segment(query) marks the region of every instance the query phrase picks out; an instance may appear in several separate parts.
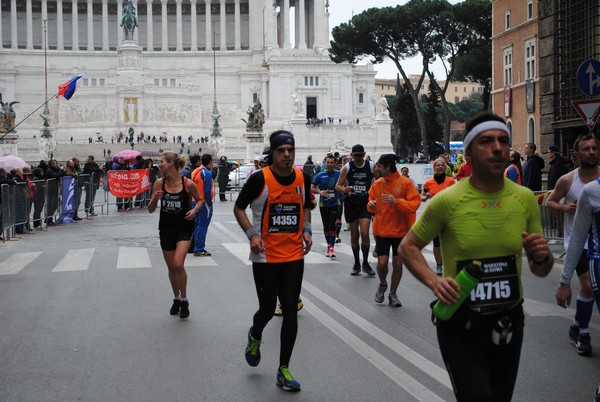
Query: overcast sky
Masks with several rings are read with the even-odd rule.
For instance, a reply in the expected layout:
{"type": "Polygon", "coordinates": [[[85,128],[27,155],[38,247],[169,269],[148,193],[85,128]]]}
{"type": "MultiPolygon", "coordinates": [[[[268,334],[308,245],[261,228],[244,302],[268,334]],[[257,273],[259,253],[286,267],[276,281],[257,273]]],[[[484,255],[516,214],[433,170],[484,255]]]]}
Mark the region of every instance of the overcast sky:
{"type": "MultiPolygon", "coordinates": [[[[395,6],[399,4],[405,4],[408,0],[329,0],[330,6],[329,8],[330,16],[329,24],[331,29],[340,24],[349,21],[353,15],[359,14],[365,10],[374,7],[384,7],[395,6]]],[[[386,78],[395,79],[398,72],[393,62],[387,61],[381,64],[375,64],[374,69],[378,72],[376,78],[386,78]]],[[[421,74],[421,61],[419,57],[406,61],[403,66],[407,74],[421,74]]],[[[435,65],[432,69],[436,76],[440,78],[445,77],[445,73],[441,65],[435,65]]],[[[450,3],[457,4],[460,0],[450,0],[450,3]]]]}

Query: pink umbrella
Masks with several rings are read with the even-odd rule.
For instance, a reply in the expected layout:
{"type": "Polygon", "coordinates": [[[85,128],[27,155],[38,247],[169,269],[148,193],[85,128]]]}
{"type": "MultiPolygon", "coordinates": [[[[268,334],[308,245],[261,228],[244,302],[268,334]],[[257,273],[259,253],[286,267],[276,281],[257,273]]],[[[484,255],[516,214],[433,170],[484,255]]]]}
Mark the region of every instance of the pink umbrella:
{"type": "Polygon", "coordinates": [[[8,173],[9,171],[16,168],[21,169],[28,164],[21,158],[17,156],[9,155],[1,157],[0,158],[0,168],[4,168],[8,173]]]}
{"type": "Polygon", "coordinates": [[[141,152],[136,150],[130,150],[126,149],[119,152],[114,155],[115,157],[119,158],[123,158],[127,160],[131,160],[135,159],[138,155],[141,155],[141,152]]]}

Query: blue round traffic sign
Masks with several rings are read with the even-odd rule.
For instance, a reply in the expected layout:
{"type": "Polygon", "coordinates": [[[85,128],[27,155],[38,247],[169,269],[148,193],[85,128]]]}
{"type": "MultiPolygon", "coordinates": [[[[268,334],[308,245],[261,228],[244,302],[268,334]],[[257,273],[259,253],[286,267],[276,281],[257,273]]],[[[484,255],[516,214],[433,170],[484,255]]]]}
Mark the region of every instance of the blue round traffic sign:
{"type": "Polygon", "coordinates": [[[579,89],[585,94],[589,96],[600,96],[600,61],[594,59],[590,59],[583,62],[579,67],[577,71],[577,81],[579,89]]]}

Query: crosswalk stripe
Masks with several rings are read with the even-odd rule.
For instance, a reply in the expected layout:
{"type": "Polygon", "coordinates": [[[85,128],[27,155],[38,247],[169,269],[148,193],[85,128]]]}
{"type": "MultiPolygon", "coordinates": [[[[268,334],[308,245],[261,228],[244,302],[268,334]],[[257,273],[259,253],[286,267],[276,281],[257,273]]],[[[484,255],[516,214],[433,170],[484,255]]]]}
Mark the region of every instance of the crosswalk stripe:
{"type": "Polygon", "coordinates": [[[339,262],[326,256],[323,254],[314,250],[310,250],[312,251],[310,252],[304,256],[305,264],[339,264],[339,262]]]}
{"type": "Polygon", "coordinates": [[[95,251],[95,248],[89,248],[85,249],[73,250],[69,250],[66,254],[61,260],[54,268],[51,272],[78,271],[83,270],[87,270],[95,251]]]}
{"type": "Polygon", "coordinates": [[[241,233],[241,229],[237,226],[237,222],[234,226],[233,224],[228,228],[220,222],[212,222],[210,226],[213,226],[215,230],[211,230],[209,226],[209,236],[214,235],[222,242],[230,241],[234,239],[234,233],[236,241],[246,237],[241,233]],[[239,230],[239,232],[236,231],[239,230]]]}
{"type": "Polygon", "coordinates": [[[206,256],[198,257],[194,256],[192,253],[188,253],[185,260],[185,266],[188,267],[193,267],[214,266],[218,266],[218,263],[211,257],[206,256]]]}
{"type": "Polygon", "coordinates": [[[152,267],[149,255],[146,248],[142,247],[120,247],[119,249],[117,263],[117,269],[136,268],[150,268],[152,267]]]}
{"type": "Polygon", "coordinates": [[[250,247],[248,243],[223,243],[223,245],[227,250],[241,261],[246,265],[251,265],[251,261],[249,259],[250,251],[250,247]]]}
{"type": "Polygon", "coordinates": [[[16,274],[29,264],[35,260],[38,256],[42,254],[41,252],[32,252],[30,253],[17,253],[10,256],[4,261],[0,265],[0,275],[9,275],[16,274]]]}
{"type": "MultiPolygon", "coordinates": [[[[430,390],[407,372],[393,363],[352,332],[347,329],[334,319],[303,296],[305,303],[309,309],[310,314],[314,317],[337,336],[393,381],[418,400],[435,401],[441,402],[444,400],[430,390]]],[[[429,362],[411,349],[402,344],[398,343],[393,346],[401,345],[403,351],[409,351],[411,358],[417,357],[418,360],[415,365],[420,368],[418,364],[424,361],[429,362]]],[[[446,373],[433,363],[429,363],[426,367],[436,367],[436,373],[440,373],[443,378],[447,378],[446,373]]],[[[386,333],[373,326],[373,328],[377,329],[379,334],[383,334],[390,338],[394,339],[386,333]]],[[[409,361],[413,362],[409,357],[409,361]]],[[[401,354],[405,358],[407,357],[401,354]]]]}

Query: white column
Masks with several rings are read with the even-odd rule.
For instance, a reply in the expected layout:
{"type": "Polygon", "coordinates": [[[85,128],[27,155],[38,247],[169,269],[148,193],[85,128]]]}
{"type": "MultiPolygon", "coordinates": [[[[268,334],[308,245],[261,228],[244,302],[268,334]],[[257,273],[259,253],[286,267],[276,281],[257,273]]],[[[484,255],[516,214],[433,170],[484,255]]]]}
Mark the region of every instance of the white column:
{"type": "Polygon", "coordinates": [[[330,39],[329,18],[330,14],[329,9],[327,7],[324,16],[324,27],[323,31],[324,35],[324,38],[323,42],[325,47],[328,48],[330,47],[330,39]]]}
{"type": "Polygon", "coordinates": [[[297,45],[296,43],[298,49],[307,49],[306,36],[306,31],[305,4],[305,0],[298,0],[296,10],[296,14],[299,15],[298,24],[299,31],[298,29],[299,36],[297,39],[297,45]]]}
{"type": "Polygon", "coordinates": [[[226,0],[220,0],[220,49],[221,51],[225,51],[227,50],[226,39],[226,8],[225,4],[226,0]]]}
{"type": "Polygon", "coordinates": [[[154,51],[153,34],[153,12],[152,14],[153,5],[152,7],[153,0],[146,0],[147,6],[147,51],[154,51]]]}
{"type": "Polygon", "coordinates": [[[205,20],[205,28],[206,44],[205,49],[207,52],[212,51],[212,28],[211,5],[211,0],[205,0],[206,5],[205,20]]]}
{"type": "Polygon", "coordinates": [[[29,49],[33,49],[33,43],[32,10],[32,4],[31,0],[27,0],[26,5],[26,48],[29,49]]]}
{"type": "Polygon", "coordinates": [[[176,0],[176,51],[181,52],[183,51],[183,39],[182,24],[183,26],[182,19],[182,0],[176,0]]]}
{"type": "Polygon", "coordinates": [[[161,0],[161,35],[161,51],[165,52],[168,51],[168,36],[167,13],[167,0],[161,0]]]}
{"type": "Polygon", "coordinates": [[[235,0],[235,50],[241,50],[241,25],[240,4],[240,0],[235,0]]]}
{"type": "MultiPolygon", "coordinates": [[[[42,49],[43,51],[44,42],[48,47],[47,39],[48,39],[47,35],[48,29],[48,24],[46,21],[46,32],[44,32],[44,24],[43,20],[48,21],[48,15],[47,0],[42,0],[42,6],[41,10],[42,18],[42,25],[41,23],[42,29],[41,31],[42,35],[42,49]]],[[[1,38],[1,34],[0,37],[0,44],[2,43],[1,38]]],[[[1,19],[1,14],[0,16],[0,21],[1,19]]],[[[1,26],[0,29],[1,31],[1,26]]]]}
{"type": "Polygon", "coordinates": [[[327,48],[328,44],[324,43],[325,39],[325,33],[324,4],[324,0],[314,0],[314,30],[314,48],[327,48]]]}
{"type": "Polygon", "coordinates": [[[94,35],[93,26],[93,5],[92,0],[88,0],[87,3],[87,47],[88,51],[95,51],[94,46],[93,33],[94,35]]]}
{"type": "Polygon", "coordinates": [[[57,50],[64,50],[63,27],[63,15],[62,0],[57,0],[57,50]]]}
{"type": "Polygon", "coordinates": [[[283,8],[281,11],[282,20],[281,24],[281,28],[283,31],[282,39],[283,43],[283,49],[287,49],[291,48],[290,35],[290,21],[289,23],[290,15],[290,0],[284,0],[283,8]]]}
{"type": "Polygon", "coordinates": [[[124,31],[123,27],[120,26],[122,19],[122,6],[123,6],[121,1],[117,0],[117,46],[119,46],[123,43],[124,31]]]}
{"type": "Polygon", "coordinates": [[[191,49],[194,53],[198,50],[197,35],[197,0],[190,0],[191,6],[191,49]]]}
{"type": "Polygon", "coordinates": [[[3,47],[3,43],[2,30],[2,12],[1,8],[3,7],[0,7],[0,51],[3,47]]]}
{"type": "Polygon", "coordinates": [[[294,18],[295,16],[294,27],[295,29],[293,34],[294,40],[294,48],[298,48],[299,38],[299,17],[298,6],[298,2],[296,1],[294,5],[294,11],[295,9],[294,18]]]}
{"type": "Polygon", "coordinates": [[[11,48],[16,49],[18,48],[17,31],[17,15],[16,0],[11,0],[11,48]]]}
{"type": "Polygon", "coordinates": [[[102,0],[102,50],[104,51],[108,51],[109,49],[108,34],[108,5],[107,7],[108,0],[102,0]]]}
{"type": "Polygon", "coordinates": [[[270,2],[267,2],[263,8],[263,22],[262,29],[264,41],[264,46],[269,47],[277,47],[276,35],[276,31],[274,30],[275,22],[275,11],[270,2]]]}
{"type": "Polygon", "coordinates": [[[265,116],[268,117],[269,115],[270,109],[268,104],[269,100],[268,95],[268,75],[263,75],[262,78],[262,96],[260,100],[264,110],[265,116]]]}
{"type": "Polygon", "coordinates": [[[72,50],[74,51],[78,51],[79,49],[79,44],[78,21],[78,13],[77,0],[72,0],[72,50]]]}

